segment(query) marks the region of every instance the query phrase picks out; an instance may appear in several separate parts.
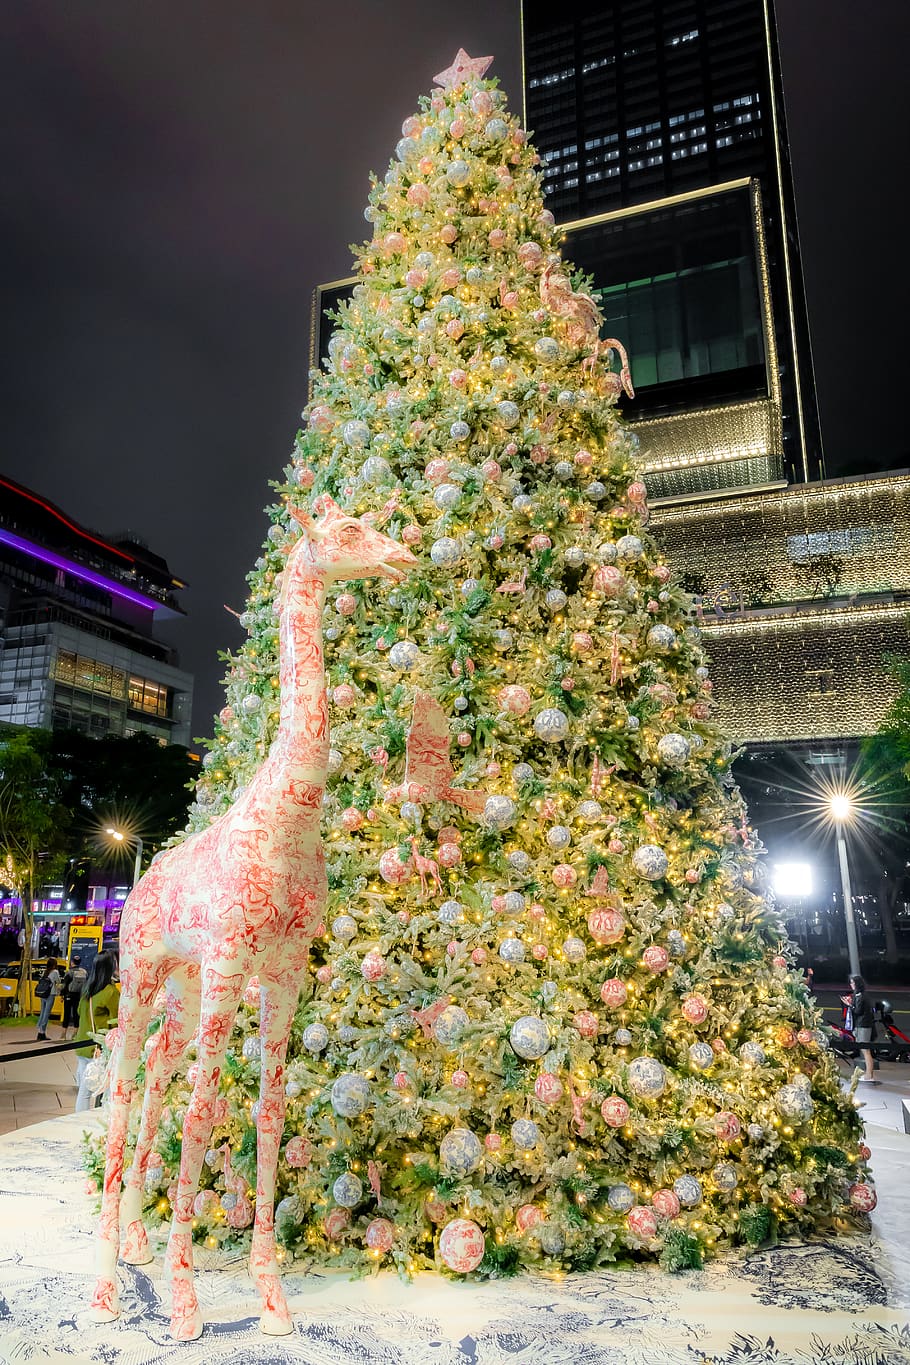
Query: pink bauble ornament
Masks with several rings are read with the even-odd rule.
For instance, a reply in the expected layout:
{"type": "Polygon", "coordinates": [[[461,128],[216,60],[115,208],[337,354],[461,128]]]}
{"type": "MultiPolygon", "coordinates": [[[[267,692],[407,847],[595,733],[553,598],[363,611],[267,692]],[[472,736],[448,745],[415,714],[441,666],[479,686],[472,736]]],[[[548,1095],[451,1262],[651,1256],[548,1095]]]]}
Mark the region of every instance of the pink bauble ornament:
{"type": "Polygon", "coordinates": [[[424,1206],[427,1216],[431,1222],[438,1224],[447,1216],[448,1212],[447,1206],[443,1202],[437,1198],[431,1196],[426,1199],[424,1206]]]}
{"type": "Polygon", "coordinates": [[[629,1105],[622,1097],[614,1095],[604,1100],[601,1105],[601,1114],[604,1120],[610,1127],[619,1128],[626,1124],[630,1115],[629,1105]]]}
{"type": "Polygon", "coordinates": [[[526,913],[528,919],[534,922],[539,922],[546,918],[546,910],[544,906],[536,902],[531,904],[526,913]]]}
{"type": "Polygon", "coordinates": [[[625,848],[624,842],[620,839],[616,838],[611,838],[608,843],[608,852],[614,855],[621,854],[625,848]]]}
{"type": "Polygon", "coordinates": [[[443,271],[439,278],[439,284],[441,288],[449,290],[455,288],[459,283],[462,277],[461,271],[458,267],[452,266],[443,271]]]}
{"type": "Polygon", "coordinates": [[[491,247],[495,249],[500,249],[505,246],[507,235],[503,229],[499,228],[493,228],[488,235],[488,241],[491,247]]]}
{"type": "Polygon", "coordinates": [[[721,1111],[714,1116],[714,1130],[718,1141],[733,1142],[741,1133],[741,1123],[737,1115],[729,1111],[721,1111]]]}
{"type": "Polygon", "coordinates": [[[458,117],[451,122],[448,130],[449,134],[454,140],[458,140],[463,137],[466,130],[466,125],[463,118],[458,117]]]}
{"type": "Polygon", "coordinates": [[[586,654],[591,652],[594,647],[594,641],[593,637],[589,632],[583,631],[578,631],[573,633],[571,643],[573,651],[580,654],[586,654]]]}
{"type": "Polygon", "coordinates": [[[444,1264],[452,1271],[462,1274],[470,1273],[481,1263],[485,1249],[485,1239],[481,1228],[470,1219],[457,1218],[448,1223],[441,1233],[439,1241],[439,1252],[444,1264]]]}
{"type": "Polygon", "coordinates": [[[462,854],[458,844],[451,842],[447,842],[440,845],[438,851],[438,861],[444,868],[452,868],[458,866],[462,860],[462,854]]]}
{"type": "Polygon", "coordinates": [[[797,1039],[800,1044],[807,1046],[814,1045],[816,1041],[815,1036],[812,1030],[807,1028],[802,1028],[797,1033],[797,1039]]]}
{"type": "Polygon", "coordinates": [[[434,458],[429,461],[426,466],[424,472],[424,476],[427,482],[433,486],[437,486],[447,481],[450,469],[449,462],[442,458],[434,458]]]}
{"type": "Polygon", "coordinates": [[[782,955],[777,954],[772,959],[772,964],[775,968],[782,969],[786,969],[787,965],[787,959],[782,955]]]}
{"type": "Polygon", "coordinates": [[[588,1010],[580,1010],[573,1016],[573,1026],[583,1038],[595,1038],[600,1028],[600,1022],[596,1014],[588,1010]]]}
{"type": "Polygon", "coordinates": [[[570,888],[577,883],[578,877],[574,868],[568,864],[559,864],[552,870],[551,877],[554,885],[562,889],[570,888]]]}
{"type": "Polygon", "coordinates": [[[548,535],[541,533],[534,535],[529,542],[529,548],[533,551],[543,551],[552,547],[552,540],[548,535]]]}
{"type": "Polygon", "coordinates": [[[620,911],[607,905],[593,909],[589,914],[587,920],[587,926],[592,938],[599,944],[613,944],[623,937],[626,927],[626,920],[620,911]]]}
{"type": "Polygon", "coordinates": [[[368,1248],[372,1251],[382,1254],[387,1253],[393,1245],[395,1229],[393,1224],[385,1218],[375,1218],[368,1224],[365,1234],[365,1241],[368,1248]]]}
{"type": "Polygon", "coordinates": [[[643,963],[653,974],[658,974],[666,970],[669,963],[669,952],[660,945],[651,945],[643,952],[643,963]]]}
{"type": "Polygon", "coordinates": [[[715,1053],[719,1055],[724,1053],[728,1049],[725,1042],[722,1038],[718,1037],[711,1040],[711,1046],[715,1053]]]}
{"type": "Polygon", "coordinates": [[[353,705],[356,700],[356,693],[354,688],[349,684],[341,684],[333,689],[332,697],[334,704],[342,708],[347,708],[353,705]]]}
{"type": "Polygon", "coordinates": [[[332,968],[329,964],[324,964],[317,969],[316,974],[317,980],[320,984],[325,985],[331,981],[333,973],[332,968]]]}
{"type": "Polygon", "coordinates": [[[448,377],[450,385],[457,388],[462,388],[467,384],[468,378],[467,372],[459,368],[451,371],[448,377]]]}
{"type": "Polygon", "coordinates": [[[423,532],[421,526],[414,524],[409,524],[402,529],[401,536],[402,541],[408,545],[413,545],[417,544],[422,540],[423,532]]]}
{"type": "Polygon", "coordinates": [[[672,1189],[661,1189],[654,1192],[651,1198],[651,1204],[660,1217],[672,1219],[678,1216],[681,1207],[679,1199],[672,1189]]]}
{"type": "Polygon", "coordinates": [[[375,982],[381,979],[386,974],[387,966],[385,958],[377,951],[371,950],[364,957],[361,964],[361,975],[366,982],[375,982]]]}
{"type": "Polygon", "coordinates": [[[253,1204],[244,1196],[239,1196],[236,1203],[231,1209],[227,1211],[225,1220],[229,1226],[237,1230],[247,1228],[252,1221],[254,1214],[253,1204]]]}
{"type": "Polygon", "coordinates": [[[347,1208],[337,1207],[329,1211],[324,1220],[323,1225],[325,1235],[331,1240],[339,1239],[349,1228],[351,1223],[351,1213],[347,1208]]]}
{"type": "Polygon", "coordinates": [[[486,765],[485,773],[487,777],[494,778],[501,776],[501,766],[497,761],[492,761],[486,765]]]}
{"type": "Polygon", "coordinates": [[[518,250],[518,259],[525,268],[530,269],[534,269],[540,264],[543,254],[541,247],[536,242],[531,241],[522,243],[518,250]]]}
{"type": "Polygon", "coordinates": [[[617,1008],[623,1005],[627,999],[628,991],[624,982],[616,977],[606,980],[601,986],[600,991],[601,1000],[611,1008],[617,1008]]]}
{"type": "Polygon", "coordinates": [[[471,951],[471,961],[476,966],[483,965],[487,960],[487,950],[482,947],[477,947],[471,951]]]}
{"type": "Polygon", "coordinates": [[[627,499],[634,505],[641,505],[645,503],[647,498],[647,490],[644,483],[640,481],[634,481],[627,487],[627,499]]]}
{"type": "Polygon", "coordinates": [[[797,1043],[797,1035],[795,1030],[791,1027],[787,1025],[782,1025],[777,1029],[776,1034],[777,1041],[781,1046],[789,1049],[795,1047],[797,1043]]]}
{"type": "Polygon", "coordinates": [[[649,1240],[655,1236],[657,1231],[657,1218],[652,1210],[644,1206],[635,1206],[627,1216],[627,1226],[633,1234],[645,1240],[649,1240]]]}
{"type": "Polygon", "coordinates": [[[555,1104],[562,1098],[564,1091],[564,1086],[557,1076],[548,1072],[543,1072],[536,1078],[534,1089],[535,1096],[541,1102],[547,1105],[555,1104]]]}
{"type": "Polygon", "coordinates": [[[397,1071],[393,1077],[393,1084],[394,1088],[400,1091],[406,1090],[410,1088],[410,1079],[407,1073],[403,1071],[397,1071]]]}
{"type": "Polygon", "coordinates": [[[402,234],[396,231],[391,231],[385,235],[382,241],[383,250],[387,255],[400,254],[405,248],[406,244],[405,239],[402,234]]]}
{"type": "Polygon", "coordinates": [[[403,927],[405,927],[410,924],[411,918],[410,912],[406,910],[401,910],[396,913],[397,923],[403,927]]]}
{"type": "Polygon", "coordinates": [[[623,587],[624,581],[622,572],[613,565],[603,565],[595,571],[593,583],[594,589],[608,597],[613,598],[617,596],[623,587]]]}
{"type": "Polygon", "coordinates": [[[497,695],[498,704],[502,710],[515,715],[525,715],[529,709],[531,704],[531,696],[527,689],[519,685],[508,685],[500,689],[497,695]]]}
{"type": "Polygon", "coordinates": [[[460,731],[457,736],[457,742],[460,747],[466,748],[470,746],[472,742],[472,737],[469,731],[460,731]]]}
{"type": "Polygon", "coordinates": [[[330,408],[325,405],[316,405],[310,410],[308,427],[318,432],[325,432],[331,430],[334,425],[334,416],[330,408]]]}
{"type": "Polygon", "coordinates": [[[484,1144],[487,1150],[493,1152],[497,1152],[502,1149],[503,1141],[501,1135],[495,1132],[489,1132],[484,1139],[484,1144]]]}
{"type": "Polygon", "coordinates": [[[348,832],[356,831],[363,825],[364,819],[362,812],[355,807],[348,807],[342,812],[341,819],[341,824],[343,829],[348,832]]]}
{"type": "Polygon", "coordinates": [[[865,1182],[856,1182],[851,1184],[848,1191],[850,1203],[853,1208],[866,1213],[871,1212],[877,1206],[877,1195],[873,1186],[865,1182]]]}
{"type": "Polygon", "coordinates": [[[453,842],[457,844],[461,842],[462,836],[461,832],[456,826],[442,826],[437,833],[437,840],[439,844],[453,842]]]}
{"type": "Polygon", "coordinates": [[[516,1225],[521,1232],[525,1232],[537,1226],[544,1221],[544,1211],[534,1204],[526,1204],[519,1207],[516,1213],[516,1225]]]}
{"type": "Polygon", "coordinates": [[[484,115],[488,114],[493,111],[494,103],[492,92],[487,89],[480,89],[473,94],[470,102],[473,112],[484,115]]]}
{"type": "Polygon", "coordinates": [[[451,245],[456,241],[458,234],[457,230],[453,224],[445,224],[440,231],[440,239],[447,245],[451,245]]]}
{"type": "Polygon", "coordinates": [[[307,1138],[300,1136],[295,1136],[288,1141],[284,1153],[286,1162],[291,1168],[298,1169],[306,1168],[310,1164],[313,1154],[313,1145],[307,1138]]]}
{"type": "Polygon", "coordinates": [[[412,874],[412,860],[409,856],[406,861],[402,861],[398,848],[394,847],[384,851],[380,857],[378,866],[380,875],[387,884],[395,886],[401,886],[409,880],[412,874]]]}
{"type": "Polygon", "coordinates": [[[193,1202],[193,1213],[198,1218],[203,1218],[210,1214],[218,1202],[218,1195],[212,1189],[206,1189],[199,1192],[196,1196],[193,1202]]]}
{"type": "Polygon", "coordinates": [[[561,689],[567,692],[570,692],[574,690],[575,684],[574,678],[570,676],[564,676],[561,680],[561,689]]]}
{"type": "Polygon", "coordinates": [[[687,1021],[693,1024],[699,1024],[705,1021],[708,1015],[708,1005],[702,996],[695,994],[686,998],[682,1003],[681,1010],[687,1021]]]}
{"type": "Polygon", "coordinates": [[[424,176],[428,176],[434,171],[434,162],[432,157],[428,156],[423,156],[417,163],[417,168],[420,174],[424,176]]]}
{"type": "Polygon", "coordinates": [[[446,945],[446,953],[449,958],[454,958],[457,954],[460,945],[458,942],[453,940],[446,945]]]}
{"type": "Polygon", "coordinates": [[[341,593],[335,600],[334,606],[337,613],[343,616],[349,616],[353,614],[356,609],[357,601],[353,594],[349,593],[341,593]]]}
{"type": "Polygon", "coordinates": [[[546,944],[540,943],[532,945],[532,957],[538,961],[543,961],[547,959],[549,950],[546,944]]]}
{"type": "Polygon", "coordinates": [[[486,459],[481,466],[481,471],[488,482],[497,482],[501,476],[502,472],[501,466],[495,459],[486,459]]]}
{"type": "Polygon", "coordinates": [[[868,1161],[872,1155],[871,1150],[865,1143],[860,1145],[858,1154],[860,1159],[864,1161],[868,1161]]]}
{"type": "Polygon", "coordinates": [[[458,1069],[452,1074],[451,1081],[452,1085],[457,1088],[462,1089],[466,1088],[469,1082],[469,1077],[467,1072],[462,1069],[458,1069]]]}
{"type": "Polygon", "coordinates": [[[686,882],[691,885],[697,884],[701,878],[701,874],[696,868],[688,868],[684,874],[686,882]]]}
{"type": "Polygon", "coordinates": [[[407,201],[412,207],[424,207],[429,203],[431,196],[429,187],[422,182],[416,182],[409,187],[406,195],[407,201]]]}
{"type": "Polygon", "coordinates": [[[505,895],[499,895],[494,895],[491,900],[491,909],[496,913],[502,913],[506,907],[505,895]]]}

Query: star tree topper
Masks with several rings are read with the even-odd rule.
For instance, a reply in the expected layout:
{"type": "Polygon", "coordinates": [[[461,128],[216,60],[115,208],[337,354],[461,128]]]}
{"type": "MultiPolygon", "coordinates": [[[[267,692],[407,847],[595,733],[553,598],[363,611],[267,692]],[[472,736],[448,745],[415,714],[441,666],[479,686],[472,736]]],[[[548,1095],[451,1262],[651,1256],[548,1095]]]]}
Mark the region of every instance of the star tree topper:
{"type": "Polygon", "coordinates": [[[460,48],[451,65],[433,77],[434,81],[444,89],[451,89],[465,83],[470,79],[481,80],[493,60],[492,56],[476,58],[471,58],[464,49],[460,48]]]}

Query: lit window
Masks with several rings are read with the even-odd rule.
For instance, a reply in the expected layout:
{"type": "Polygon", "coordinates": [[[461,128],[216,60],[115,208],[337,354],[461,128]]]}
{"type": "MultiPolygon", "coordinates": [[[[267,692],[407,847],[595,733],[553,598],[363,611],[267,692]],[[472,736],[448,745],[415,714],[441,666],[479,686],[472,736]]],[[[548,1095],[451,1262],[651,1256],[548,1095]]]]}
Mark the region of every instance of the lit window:
{"type": "Polygon", "coordinates": [[[717,148],[722,148],[733,144],[733,135],[726,135],[721,137],[717,138],[716,143],[717,148]]]}
{"type": "Polygon", "coordinates": [[[659,149],[662,145],[662,138],[650,138],[645,144],[646,150],[652,150],[659,149]]]}
{"type": "Polygon", "coordinates": [[[667,41],[667,46],[675,46],[697,40],[699,36],[699,30],[697,28],[672,36],[667,41]]]}

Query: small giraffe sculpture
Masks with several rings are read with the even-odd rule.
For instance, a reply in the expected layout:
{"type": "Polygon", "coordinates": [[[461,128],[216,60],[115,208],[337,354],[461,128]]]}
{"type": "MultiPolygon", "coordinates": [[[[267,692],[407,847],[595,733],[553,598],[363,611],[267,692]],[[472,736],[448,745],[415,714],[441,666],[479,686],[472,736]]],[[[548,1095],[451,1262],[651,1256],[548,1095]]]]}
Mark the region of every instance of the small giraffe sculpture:
{"type": "Polygon", "coordinates": [[[221,1067],[241,996],[254,973],[260,982],[261,1085],[257,1129],[257,1185],[250,1268],[262,1301],[261,1329],[272,1336],[289,1333],[293,1326],[279,1279],[274,1240],[274,1189],[285,1107],[284,1068],[288,1037],[311,944],[324,912],[328,892],[319,823],[329,755],[329,728],[321,621],[328,583],[383,575],[398,580],[419,562],[409,550],[362,520],[346,515],[324,495],[318,523],[293,506],[288,509],[303,529],[288,555],[278,599],[280,652],[280,720],[277,735],[263,764],[230,809],[210,825],[157,857],[127,900],[121,926],[121,994],[118,1041],[111,1064],[112,1090],[99,1237],[98,1278],[92,1303],[94,1320],[109,1321],[119,1316],[116,1273],[122,1215],[125,1230],[123,1260],[140,1265],[152,1259],[141,1217],[141,1193],[166,1086],[187,1044],[197,1039],[196,1079],[184,1121],[180,1169],[166,1260],[172,1295],[171,1332],[176,1340],[192,1340],[201,1334],[202,1322],[194,1287],[191,1226],[201,1167],[212,1133],[221,1067]],[[137,1070],[157,993],[167,983],[164,1021],[148,1056],[143,1108],[135,1153],[121,1200],[127,1126],[137,1070]]]}

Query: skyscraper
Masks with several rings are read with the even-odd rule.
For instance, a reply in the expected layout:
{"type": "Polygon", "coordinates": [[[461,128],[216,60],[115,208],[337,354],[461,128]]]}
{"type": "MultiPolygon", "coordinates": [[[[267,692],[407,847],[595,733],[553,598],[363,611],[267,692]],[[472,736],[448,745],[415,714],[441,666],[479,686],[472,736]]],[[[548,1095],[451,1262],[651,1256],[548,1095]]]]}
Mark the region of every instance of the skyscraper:
{"type": "MultiPolygon", "coordinates": [[[[618,335],[624,323],[631,352],[637,357],[640,399],[632,419],[750,400],[763,368],[768,376],[768,397],[779,406],[782,430],[777,453],[773,425],[764,424],[765,455],[783,455],[782,471],[802,480],[821,474],[821,451],[772,0],[569,0],[555,7],[544,0],[523,0],[526,121],[543,160],[549,205],[559,221],[578,225],[571,252],[588,269],[580,228],[600,237],[593,273],[606,280],[605,308],[618,335]],[[772,330],[761,337],[761,292],[766,285],[772,330]],[[755,212],[755,237],[749,232],[748,187],[755,212]]],[[[744,478],[738,465],[732,482],[751,483],[774,473],[767,462],[744,478]]],[[[747,424],[734,438],[745,450],[757,443],[747,424]]]]}

